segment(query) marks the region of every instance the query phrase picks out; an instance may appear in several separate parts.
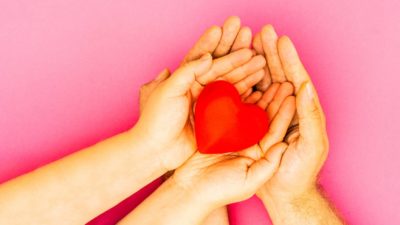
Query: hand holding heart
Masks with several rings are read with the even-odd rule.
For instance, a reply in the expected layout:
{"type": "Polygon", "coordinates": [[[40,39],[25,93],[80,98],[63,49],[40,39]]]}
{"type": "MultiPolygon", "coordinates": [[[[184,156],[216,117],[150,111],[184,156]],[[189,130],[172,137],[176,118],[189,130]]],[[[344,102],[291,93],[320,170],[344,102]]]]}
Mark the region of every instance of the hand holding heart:
{"type": "MultiPolygon", "coordinates": [[[[253,72],[242,68],[250,64],[254,63],[254,59],[259,62],[254,67],[259,70],[265,66],[265,59],[261,56],[253,56],[251,50],[247,49],[242,49],[235,52],[214,60],[213,61],[209,54],[204,55],[201,59],[190,62],[183,65],[171,75],[165,69],[154,81],[147,84],[141,89],[141,96],[140,106],[142,115],[132,132],[141,136],[143,141],[149,146],[149,151],[162,162],[163,166],[166,170],[172,170],[176,168],[180,165],[196,151],[196,144],[191,122],[193,119],[193,105],[203,87],[198,82],[199,79],[206,83],[210,82],[226,74],[232,73],[237,77],[248,77],[253,72]]],[[[247,81],[245,84],[240,80],[234,84],[240,93],[252,87],[252,83],[247,81]]]]}
{"type": "MultiPolygon", "coordinates": [[[[248,148],[236,153],[220,154],[202,154],[198,152],[193,155],[180,167],[176,170],[171,180],[176,185],[182,187],[185,191],[198,193],[201,197],[203,203],[215,207],[245,199],[254,194],[260,186],[266,182],[274,173],[279,165],[281,157],[285,149],[285,145],[276,141],[270,149],[265,148],[266,145],[253,144],[248,148]]],[[[280,133],[284,135],[290,123],[295,111],[295,104],[293,95],[293,88],[291,84],[287,82],[280,85],[276,84],[271,86],[252,107],[260,111],[265,122],[268,117],[272,119],[270,125],[271,131],[280,133]]],[[[226,84],[226,82],[218,81],[206,87],[202,93],[207,95],[209,88],[211,88],[211,99],[218,99],[218,95],[212,91],[216,87],[216,91],[223,96],[229,95],[229,90],[231,96],[237,100],[236,104],[241,104],[238,94],[236,90],[231,90],[232,86],[226,84]]],[[[162,87],[159,82],[160,78],[154,81],[149,83],[143,91],[141,101],[143,105],[147,98],[146,94],[150,93],[154,88],[156,93],[158,86],[162,87]]],[[[198,114],[197,110],[202,110],[202,104],[201,100],[208,100],[206,95],[204,99],[200,96],[196,106],[196,117],[198,114]]],[[[259,143],[272,143],[271,139],[275,136],[268,135],[259,143]]],[[[265,130],[259,132],[264,136],[265,130]]],[[[260,138],[255,137],[254,141],[260,138]]]]}
{"type": "MultiPolygon", "coordinates": [[[[278,38],[272,27],[269,25],[264,27],[261,33],[255,36],[253,46],[257,53],[265,56],[268,62],[258,63],[257,72],[261,69],[266,72],[257,86],[258,91],[252,93],[247,79],[257,73],[253,70],[249,70],[250,65],[254,65],[255,57],[250,56],[246,48],[235,52],[214,60],[208,71],[196,74],[190,90],[180,96],[185,99],[186,104],[179,104],[180,107],[192,105],[202,89],[202,84],[206,84],[220,77],[226,80],[232,80],[239,75],[240,79],[233,84],[247,103],[253,103],[265,108],[271,120],[269,131],[259,143],[241,152],[221,155],[209,155],[205,156],[199,153],[192,155],[196,149],[193,127],[193,113],[189,110],[181,114],[174,97],[167,103],[157,103],[159,97],[149,97],[149,101],[141,101],[141,108],[149,112],[146,108],[153,108],[153,113],[143,112],[145,118],[138,120],[142,125],[151,120],[154,124],[153,117],[161,117],[159,122],[167,127],[159,128],[145,128],[143,133],[163,133],[149,138],[149,143],[156,143],[160,139],[167,143],[163,149],[158,149],[157,154],[165,164],[166,169],[173,169],[177,167],[190,157],[188,161],[176,171],[173,178],[177,184],[187,188],[196,188],[200,187],[211,196],[221,196],[229,191],[225,188],[229,186],[232,194],[223,199],[215,200],[219,205],[230,200],[236,201],[247,197],[258,186],[265,182],[262,188],[257,191],[259,197],[273,201],[277,201],[273,196],[290,201],[311,189],[316,189],[316,177],[326,157],[328,147],[325,126],[324,116],[316,94],[309,77],[296,53],[293,45],[287,37],[278,38]],[[283,142],[296,103],[297,112],[291,132],[286,138],[287,144],[283,142]],[[177,123],[167,116],[171,114],[180,115],[179,119],[181,126],[173,126],[177,123]],[[293,87],[286,80],[293,84],[297,98],[290,97],[293,87]],[[282,159],[278,157],[284,149],[287,149],[282,159]],[[156,111],[164,112],[162,116],[156,115],[156,111]],[[264,174],[261,180],[256,174],[264,174]],[[251,179],[243,182],[243,178],[251,179]],[[296,124],[300,122],[299,130],[296,124]]],[[[220,40],[225,41],[216,27],[212,27],[205,33],[186,58],[186,61],[196,59],[203,53],[213,53],[220,40]]],[[[151,95],[160,96],[168,90],[173,90],[173,82],[169,81],[180,69],[169,78],[168,72],[144,87],[143,92],[147,89],[155,89],[151,95]]]]}

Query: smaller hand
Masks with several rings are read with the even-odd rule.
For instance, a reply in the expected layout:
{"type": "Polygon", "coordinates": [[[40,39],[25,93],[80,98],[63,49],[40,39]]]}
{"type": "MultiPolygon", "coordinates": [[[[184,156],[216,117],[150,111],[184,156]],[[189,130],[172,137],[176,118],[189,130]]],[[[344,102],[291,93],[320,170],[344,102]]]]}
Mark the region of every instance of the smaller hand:
{"type": "MultiPolygon", "coordinates": [[[[174,74],[170,75],[167,70],[163,71],[155,80],[141,87],[140,106],[141,115],[138,122],[133,131],[140,130],[136,132],[145,142],[149,151],[153,150],[152,157],[157,157],[166,170],[172,170],[179,166],[196,151],[196,147],[191,122],[193,118],[192,107],[203,87],[202,84],[206,84],[215,80],[226,74],[234,73],[235,75],[245,77],[252,73],[252,70],[242,69],[255,60],[260,63],[254,66],[255,69],[262,69],[265,64],[265,60],[262,56],[254,57],[249,49],[242,49],[212,61],[210,54],[200,59],[182,65],[174,74]]],[[[238,81],[234,84],[240,93],[245,91],[250,83],[249,80],[238,81]]]]}

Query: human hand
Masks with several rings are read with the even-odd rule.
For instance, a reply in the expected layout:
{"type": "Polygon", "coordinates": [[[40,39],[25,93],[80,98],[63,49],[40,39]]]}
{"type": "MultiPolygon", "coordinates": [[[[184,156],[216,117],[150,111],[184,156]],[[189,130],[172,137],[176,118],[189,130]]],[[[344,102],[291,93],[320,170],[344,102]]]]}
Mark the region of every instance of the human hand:
{"type": "Polygon", "coordinates": [[[262,89],[273,83],[289,80],[294,86],[296,99],[297,117],[292,124],[289,132],[286,136],[287,149],[284,155],[280,166],[276,173],[258,192],[259,197],[272,201],[291,201],[313,192],[317,191],[317,176],[327,156],[328,150],[328,140],[325,125],[325,117],[318,99],[318,97],[307,72],[301,62],[293,44],[288,37],[285,36],[278,38],[272,26],[268,25],[262,29],[261,34],[257,35],[254,41],[254,47],[265,53],[268,63],[268,69],[271,79],[264,79],[257,88],[262,89]]]}
{"type": "MultiPolygon", "coordinates": [[[[151,147],[148,149],[155,149],[154,154],[162,163],[166,170],[171,170],[182,164],[189,156],[195,152],[196,147],[191,122],[193,119],[192,107],[203,87],[197,80],[202,80],[206,82],[210,82],[226,74],[233,72],[240,76],[246,76],[252,72],[241,68],[252,62],[254,58],[250,49],[242,49],[214,60],[209,59],[209,66],[200,66],[200,71],[195,71],[194,68],[201,64],[198,60],[182,65],[171,77],[166,69],[155,80],[143,86],[141,90],[141,95],[140,102],[142,115],[139,120],[134,130],[140,130],[139,134],[146,142],[151,147]],[[178,76],[174,74],[186,74],[178,76]]],[[[260,71],[265,65],[265,59],[261,56],[256,58],[262,62],[257,65],[252,66],[260,71]]],[[[238,89],[245,86],[239,81],[234,85],[239,85],[238,89]]]]}
{"type": "MultiPolygon", "coordinates": [[[[251,42],[251,30],[247,27],[240,27],[240,19],[237,17],[229,17],[225,22],[223,27],[213,26],[206,31],[197,42],[184,59],[183,64],[199,58],[203,54],[212,54],[218,58],[214,60],[209,71],[204,74],[197,77],[190,88],[191,102],[195,102],[204,85],[217,79],[222,79],[229,80],[243,97],[248,96],[253,86],[263,79],[263,68],[266,62],[263,56],[254,56],[253,52],[249,49],[251,42]]],[[[163,159],[165,166],[168,170],[173,169],[180,164],[195,151],[194,146],[195,146],[192,131],[187,131],[188,135],[184,135],[176,142],[169,147],[172,152],[178,152],[183,151],[182,158],[172,158],[165,155],[158,157],[163,159]]],[[[142,86],[140,92],[140,110],[141,114],[151,93],[161,84],[170,77],[168,70],[164,70],[156,79],[142,86]]],[[[189,117],[192,121],[193,115],[189,112],[189,117]]],[[[170,107],[165,108],[170,110],[170,107]]]]}
{"type": "Polygon", "coordinates": [[[293,92],[293,88],[291,84],[287,82],[281,85],[277,84],[273,85],[262,95],[257,98],[253,95],[249,96],[245,101],[249,103],[254,103],[265,109],[272,120],[269,131],[260,143],[240,152],[223,154],[214,154],[210,155],[197,152],[187,161],[182,166],[177,169],[170,179],[184,190],[191,193],[195,193],[202,202],[211,207],[216,208],[234,202],[240,201],[251,197],[259,187],[267,181],[274,173],[280,163],[281,156],[286,149],[286,145],[282,143],[276,142],[268,149],[264,149],[265,143],[273,143],[269,140],[274,138],[278,134],[283,137],[286,132],[295,112],[295,98],[291,96],[293,92]]]}
{"type": "MultiPolygon", "coordinates": [[[[212,54],[214,58],[219,58],[231,53],[244,49],[251,49],[252,33],[250,28],[245,26],[241,26],[240,18],[236,16],[230,16],[225,21],[222,27],[217,26],[213,26],[206,30],[184,58],[183,62],[187,62],[191,60],[197,59],[204,54],[208,53],[212,54]]],[[[247,63],[237,70],[225,74],[221,77],[219,79],[225,80],[231,83],[235,86],[239,93],[244,98],[248,96],[252,93],[252,87],[263,80],[264,74],[263,69],[260,65],[265,65],[265,61],[261,56],[257,56],[251,59],[247,63]]],[[[198,80],[203,84],[208,83],[211,79],[206,76],[198,80]]],[[[195,87],[199,86],[197,83],[195,87]]]]}

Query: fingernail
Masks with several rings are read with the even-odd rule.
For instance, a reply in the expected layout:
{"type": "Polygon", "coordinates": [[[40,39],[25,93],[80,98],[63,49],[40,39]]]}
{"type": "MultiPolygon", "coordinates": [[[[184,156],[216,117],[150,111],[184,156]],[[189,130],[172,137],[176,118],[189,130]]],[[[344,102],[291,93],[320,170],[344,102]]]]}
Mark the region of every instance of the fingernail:
{"type": "Polygon", "coordinates": [[[307,82],[306,87],[307,94],[309,98],[309,99],[313,99],[314,97],[314,93],[313,88],[310,82],[307,82]]]}

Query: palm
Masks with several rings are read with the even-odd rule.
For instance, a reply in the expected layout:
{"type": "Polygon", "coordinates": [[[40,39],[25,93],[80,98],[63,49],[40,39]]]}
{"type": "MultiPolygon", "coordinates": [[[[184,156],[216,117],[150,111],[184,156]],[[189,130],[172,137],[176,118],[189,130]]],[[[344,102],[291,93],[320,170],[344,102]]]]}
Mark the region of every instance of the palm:
{"type": "MultiPolygon", "coordinates": [[[[254,194],[260,185],[270,178],[279,165],[279,161],[282,153],[281,149],[277,149],[272,153],[268,159],[262,158],[257,161],[245,156],[241,153],[234,153],[210,155],[202,154],[198,152],[191,157],[187,162],[176,170],[172,178],[180,186],[195,193],[201,193],[202,201],[217,207],[233,202],[241,201],[250,197],[254,194]]],[[[243,151],[260,151],[258,144],[243,151]]]]}
{"type": "Polygon", "coordinates": [[[232,154],[218,155],[207,155],[199,153],[196,153],[193,157],[189,159],[187,163],[182,166],[181,168],[177,169],[174,175],[174,179],[184,186],[189,186],[193,187],[199,191],[207,193],[206,196],[220,194],[229,195],[229,192],[234,191],[244,186],[245,182],[248,164],[252,162],[252,160],[232,154]]]}
{"type": "MultiPolygon", "coordinates": [[[[193,130],[193,114],[192,110],[192,106],[202,89],[204,84],[211,82],[220,77],[233,83],[240,95],[248,95],[251,88],[261,80],[263,76],[262,69],[265,64],[265,60],[262,56],[254,57],[249,47],[251,43],[251,31],[247,28],[240,28],[240,20],[236,17],[231,17],[224,23],[224,34],[222,34],[222,29],[215,26],[207,30],[184,59],[184,63],[197,59],[205,53],[211,53],[216,57],[210,70],[195,81],[188,95],[183,96],[165,101],[160,101],[154,98],[152,100],[148,98],[154,91],[162,92],[157,87],[162,85],[169,76],[169,72],[166,70],[161,73],[158,78],[146,84],[141,88],[140,101],[140,107],[141,111],[145,108],[144,105],[149,105],[153,108],[152,112],[159,111],[163,112],[162,116],[154,115],[147,116],[157,127],[150,128],[155,131],[162,131],[157,140],[159,146],[166,146],[159,152],[159,156],[163,162],[164,160],[166,169],[172,169],[177,167],[187,159],[195,150],[195,140],[193,130]],[[176,154],[167,154],[164,148],[168,148],[168,152],[172,151],[176,154]]],[[[161,92],[158,96],[164,96],[161,92]]]]}

